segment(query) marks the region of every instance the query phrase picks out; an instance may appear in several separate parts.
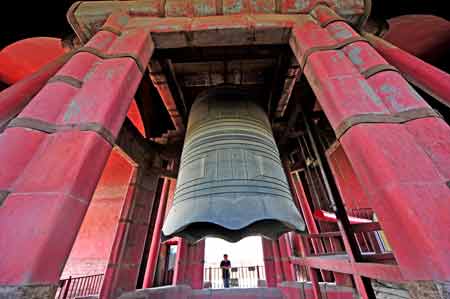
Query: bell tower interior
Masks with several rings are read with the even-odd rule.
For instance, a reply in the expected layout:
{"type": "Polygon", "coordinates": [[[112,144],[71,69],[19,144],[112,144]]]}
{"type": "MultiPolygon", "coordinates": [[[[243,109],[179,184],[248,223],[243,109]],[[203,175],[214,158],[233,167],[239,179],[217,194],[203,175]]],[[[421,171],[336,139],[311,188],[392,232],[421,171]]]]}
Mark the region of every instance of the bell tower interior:
{"type": "Polygon", "coordinates": [[[123,1],[63,1],[64,26],[26,25],[31,35],[36,30],[57,38],[32,38],[13,43],[6,37],[0,58],[0,299],[64,299],[87,298],[110,299],[234,299],[243,298],[288,299],[363,298],[450,299],[449,239],[450,215],[450,78],[449,72],[450,23],[441,6],[401,0],[387,6],[378,0],[131,0],[123,1]],[[216,237],[235,242],[249,236],[261,236],[263,265],[223,268],[205,268],[205,237],[216,237]],[[229,270],[233,282],[228,290],[217,289],[212,280],[225,279],[229,270]],[[76,264],[70,257],[85,252],[83,262],[76,264]],[[35,69],[26,65],[42,58],[35,69]],[[55,57],[48,59],[50,49],[55,50],[55,57]]]}

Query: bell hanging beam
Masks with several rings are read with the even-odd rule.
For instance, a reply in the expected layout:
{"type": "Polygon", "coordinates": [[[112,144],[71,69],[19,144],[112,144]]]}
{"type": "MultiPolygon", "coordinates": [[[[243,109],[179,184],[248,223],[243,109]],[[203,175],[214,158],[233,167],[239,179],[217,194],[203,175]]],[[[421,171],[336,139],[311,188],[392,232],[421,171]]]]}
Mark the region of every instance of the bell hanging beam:
{"type": "Polygon", "coordinates": [[[195,242],[208,236],[213,236],[234,242],[251,235],[259,235],[275,240],[282,234],[289,231],[303,231],[306,227],[293,201],[287,180],[283,170],[278,151],[267,115],[252,99],[252,95],[244,90],[230,85],[211,89],[198,97],[191,109],[173,205],[164,224],[163,233],[166,238],[179,236],[195,242]]]}

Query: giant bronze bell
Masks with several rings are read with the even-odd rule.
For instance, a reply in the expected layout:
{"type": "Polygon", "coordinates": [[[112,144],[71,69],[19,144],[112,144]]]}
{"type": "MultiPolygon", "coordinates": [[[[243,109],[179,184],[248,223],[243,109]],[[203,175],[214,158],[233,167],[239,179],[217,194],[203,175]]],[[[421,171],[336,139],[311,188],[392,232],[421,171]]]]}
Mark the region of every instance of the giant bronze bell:
{"type": "Polygon", "coordinates": [[[304,223],[293,201],[267,115],[262,108],[253,101],[250,94],[244,90],[233,86],[225,86],[211,89],[197,98],[191,109],[173,204],[163,227],[163,232],[165,239],[175,236],[184,237],[193,243],[207,236],[217,237],[234,242],[251,235],[260,235],[273,239],[288,231],[304,231],[304,223]]]}

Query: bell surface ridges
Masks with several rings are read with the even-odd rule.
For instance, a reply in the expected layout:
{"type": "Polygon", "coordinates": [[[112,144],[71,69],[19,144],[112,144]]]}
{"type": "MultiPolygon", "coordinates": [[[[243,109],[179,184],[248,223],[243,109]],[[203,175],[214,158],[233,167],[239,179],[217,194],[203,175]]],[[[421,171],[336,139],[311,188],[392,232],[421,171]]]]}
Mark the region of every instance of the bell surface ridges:
{"type": "Polygon", "coordinates": [[[292,199],[291,192],[282,165],[267,115],[246,90],[231,86],[224,86],[210,89],[198,97],[191,108],[174,199],[173,203],[163,227],[164,240],[176,236],[182,237],[191,242],[195,242],[206,237],[216,237],[235,242],[247,236],[258,235],[273,239],[288,231],[304,231],[305,225],[292,199]]]}

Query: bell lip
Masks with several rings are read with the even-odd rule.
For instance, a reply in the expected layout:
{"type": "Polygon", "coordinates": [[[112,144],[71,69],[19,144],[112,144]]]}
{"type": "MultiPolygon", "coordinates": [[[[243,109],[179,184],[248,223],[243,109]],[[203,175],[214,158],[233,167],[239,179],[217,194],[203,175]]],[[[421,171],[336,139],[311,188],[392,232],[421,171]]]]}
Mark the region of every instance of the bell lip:
{"type": "Polygon", "coordinates": [[[176,237],[180,237],[187,240],[190,243],[196,243],[206,238],[211,237],[222,239],[232,243],[235,243],[247,237],[254,236],[260,236],[267,239],[275,240],[285,233],[289,232],[306,233],[306,224],[300,219],[296,225],[289,222],[274,218],[265,218],[263,219],[259,219],[248,224],[238,229],[232,229],[215,222],[203,221],[193,222],[177,229],[171,233],[165,234],[163,229],[161,235],[161,239],[163,242],[176,237]],[[189,234],[190,230],[195,231],[197,226],[201,226],[204,225],[208,225],[212,232],[207,233],[199,238],[195,237],[191,234],[189,234]],[[274,225],[278,226],[276,230],[273,234],[261,231],[260,227],[273,227],[274,225]],[[233,235],[237,237],[230,237],[233,235]],[[256,230],[253,233],[252,230],[256,230]]]}
{"type": "MultiPolygon", "coordinates": [[[[271,226],[271,230],[274,231],[278,228],[283,232],[290,231],[304,231],[306,226],[302,217],[292,200],[278,200],[276,204],[273,204],[273,196],[268,196],[266,202],[270,203],[256,208],[254,201],[262,202],[260,197],[247,198],[245,202],[241,203],[234,211],[235,221],[227,221],[229,217],[221,219],[214,219],[208,214],[208,210],[202,211],[202,213],[196,213],[191,219],[186,219],[186,214],[179,211],[195,211],[195,206],[191,206],[192,202],[184,202],[186,206],[176,209],[174,204],[169,212],[164,223],[162,230],[163,235],[167,237],[179,236],[183,235],[183,231],[189,230],[195,227],[201,231],[205,231],[205,225],[208,230],[212,227],[217,231],[226,231],[229,235],[232,232],[247,231],[256,227],[258,223],[265,222],[269,222],[271,226]],[[245,218],[245,211],[251,209],[253,216],[245,218]],[[266,211],[271,211],[270,215],[266,211]]],[[[261,232],[265,232],[265,226],[260,227],[261,232]]],[[[225,210],[215,205],[216,210],[225,210]]]]}

